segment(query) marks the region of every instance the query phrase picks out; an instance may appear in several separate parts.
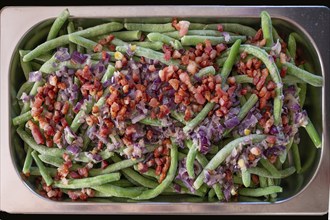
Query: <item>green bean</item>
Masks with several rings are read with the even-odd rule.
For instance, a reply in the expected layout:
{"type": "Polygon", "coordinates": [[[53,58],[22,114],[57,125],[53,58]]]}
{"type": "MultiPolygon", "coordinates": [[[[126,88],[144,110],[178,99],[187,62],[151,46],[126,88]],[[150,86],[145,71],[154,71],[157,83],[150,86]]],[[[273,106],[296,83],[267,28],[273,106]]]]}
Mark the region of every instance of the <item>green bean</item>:
{"type": "MultiPolygon", "coordinates": [[[[45,41],[47,42],[41,44],[34,49],[23,57],[23,61],[26,62],[30,61],[39,56],[49,51],[61,46],[65,45],[69,43],[69,37],[68,35],[64,35],[48,41],[45,41]]],[[[123,24],[116,22],[111,22],[109,23],[108,23],[96,26],[79,31],[78,31],[74,33],[78,35],[86,38],[90,38],[92,37],[119,30],[123,28],[123,24]]]]}
{"type": "Polygon", "coordinates": [[[95,177],[91,177],[80,179],[69,179],[67,183],[63,183],[62,181],[54,181],[54,182],[53,186],[58,188],[71,189],[84,188],[88,188],[102,185],[110,182],[117,181],[120,179],[120,173],[117,172],[117,173],[106,174],[97,176],[95,177]]]}
{"type": "Polygon", "coordinates": [[[305,102],[307,90],[307,84],[305,83],[300,83],[299,85],[298,83],[299,90],[300,88],[299,94],[299,98],[300,106],[303,107],[305,102]]]}
{"type": "MultiPolygon", "coordinates": [[[[43,63],[49,60],[52,56],[50,54],[46,53],[47,54],[43,54],[39,56],[34,59],[35,61],[39,61],[39,62],[43,63]]],[[[29,53],[32,50],[20,50],[19,52],[22,57],[29,53]]]]}
{"type": "Polygon", "coordinates": [[[124,41],[129,41],[140,40],[142,32],[139,30],[136,30],[132,31],[126,31],[114,32],[110,33],[115,36],[115,37],[120,39],[124,41]]]}
{"type": "Polygon", "coordinates": [[[240,106],[243,107],[247,101],[245,97],[246,96],[241,95],[239,98],[240,106]]]}
{"type": "MultiPolygon", "coordinates": [[[[82,45],[78,44],[77,45],[77,52],[82,53],[80,54],[84,54],[85,53],[85,49],[82,45]]],[[[81,27],[77,27],[77,31],[81,31],[84,29],[81,27]]],[[[69,35],[69,39],[70,41],[70,37],[69,35]]]]}
{"type": "MultiPolygon", "coordinates": [[[[207,190],[207,187],[202,187],[198,190],[196,190],[193,192],[192,192],[186,188],[185,184],[180,180],[175,179],[173,182],[181,186],[181,193],[187,194],[194,195],[202,197],[204,196],[207,190]]],[[[155,170],[151,168],[150,168],[145,172],[142,174],[145,176],[150,177],[159,181],[160,177],[160,176],[155,174],[155,170]]],[[[166,191],[170,191],[169,189],[174,192],[174,186],[172,185],[169,187],[168,187],[166,191]]],[[[137,165],[134,165],[134,168],[137,172],[138,170],[137,165]]],[[[205,186],[204,184],[203,186],[205,186]]],[[[180,159],[179,160],[180,162],[180,159]]]]}
{"type": "Polygon", "coordinates": [[[96,186],[90,187],[93,189],[99,191],[95,193],[96,198],[97,197],[116,197],[129,198],[133,198],[140,195],[145,188],[143,187],[125,187],[125,188],[117,186],[110,184],[105,184],[103,185],[96,186]]]}
{"type": "Polygon", "coordinates": [[[45,53],[51,50],[69,43],[69,40],[68,35],[64,35],[48,41],[44,42],[46,43],[41,44],[38,46],[33,50],[24,56],[23,59],[24,62],[28,62],[45,53]]]}
{"type": "Polygon", "coordinates": [[[39,169],[40,173],[42,177],[45,181],[46,185],[49,186],[53,183],[53,179],[52,178],[49,174],[41,160],[39,159],[38,154],[36,151],[33,151],[31,154],[39,169]]]}
{"type": "Polygon", "coordinates": [[[239,84],[248,83],[252,84],[253,82],[253,78],[246,75],[236,75],[235,77],[234,75],[235,81],[235,82],[239,84]]]}
{"type": "MultiPolygon", "coordinates": [[[[185,35],[190,35],[207,36],[218,36],[218,37],[222,36],[222,33],[217,30],[188,30],[187,34],[185,35]]],[[[168,36],[179,40],[180,39],[184,36],[180,36],[179,31],[174,31],[172,32],[168,32],[162,33],[168,36]]]]}
{"type": "Polygon", "coordinates": [[[111,185],[122,187],[130,187],[135,186],[135,185],[131,183],[131,182],[126,179],[120,179],[120,180],[112,182],[111,181],[111,185]]]}
{"type": "Polygon", "coordinates": [[[31,152],[32,154],[33,149],[29,147],[27,152],[26,154],[26,158],[25,158],[23,167],[22,171],[25,175],[29,175],[30,173],[30,169],[33,161],[32,160],[32,156],[31,152]]]}
{"type": "Polygon", "coordinates": [[[158,41],[156,42],[152,42],[146,41],[148,42],[129,42],[129,44],[139,46],[144,48],[148,48],[154,50],[161,50],[163,46],[163,43],[158,41]]]}
{"type": "MultiPolygon", "coordinates": [[[[201,167],[205,167],[208,163],[209,162],[205,156],[199,152],[197,152],[196,158],[198,162],[203,166],[201,167]]],[[[185,140],[185,146],[187,146],[190,150],[193,146],[193,142],[190,140],[185,140]]]]}
{"type": "Polygon", "coordinates": [[[20,127],[17,130],[17,132],[23,141],[29,145],[32,148],[41,154],[47,154],[52,155],[58,157],[62,157],[63,153],[65,153],[65,151],[64,149],[54,148],[49,148],[43,145],[38,145],[32,137],[20,127]]]}
{"type": "MultiPolygon", "coordinates": [[[[41,174],[41,173],[38,167],[30,167],[30,175],[33,176],[40,176],[41,174]]],[[[45,167],[47,171],[47,172],[51,177],[55,177],[57,174],[57,169],[55,168],[45,167]]]]}
{"type": "Polygon", "coordinates": [[[177,40],[168,36],[160,33],[149,33],[147,36],[148,39],[152,42],[159,42],[159,41],[166,44],[170,45],[174,47],[174,49],[178,50],[182,48],[182,47],[181,43],[177,40]],[[178,48],[175,43],[177,41],[178,43],[177,42],[178,48]]]}
{"type": "Polygon", "coordinates": [[[306,130],[309,136],[313,142],[316,148],[318,148],[322,147],[322,142],[320,137],[313,124],[309,118],[308,117],[308,122],[306,126],[305,127],[306,130]]]}
{"type": "Polygon", "coordinates": [[[273,175],[278,176],[280,175],[279,171],[276,168],[272,163],[270,163],[268,159],[262,158],[261,157],[260,162],[265,169],[273,175]]]}
{"type": "Polygon", "coordinates": [[[32,118],[31,111],[29,111],[27,112],[17,116],[14,118],[12,120],[13,125],[15,126],[25,123],[32,118]]]}
{"type": "Polygon", "coordinates": [[[60,14],[55,20],[49,31],[47,38],[47,41],[54,39],[58,34],[61,28],[67,20],[70,15],[68,9],[63,10],[60,14]]]}
{"type": "Polygon", "coordinates": [[[274,179],[278,179],[285,178],[291,175],[296,171],[294,167],[290,167],[286,169],[282,170],[279,171],[279,175],[270,174],[266,169],[258,167],[252,167],[247,170],[252,174],[258,175],[260,177],[270,178],[274,179]]]}
{"type": "Polygon", "coordinates": [[[292,84],[301,83],[305,83],[304,81],[299,78],[296,77],[292,75],[286,75],[283,79],[282,77],[282,82],[285,84],[292,84]]]}
{"type": "Polygon", "coordinates": [[[274,62],[271,62],[268,57],[267,53],[261,49],[257,47],[249,45],[241,45],[240,50],[240,52],[245,52],[249,54],[251,54],[255,56],[263,62],[266,66],[270,73],[271,77],[276,84],[278,85],[276,89],[275,88],[276,95],[274,99],[273,116],[274,114],[274,124],[278,126],[281,122],[282,102],[283,89],[281,83],[281,78],[278,71],[277,67],[274,62]]]}
{"type": "Polygon", "coordinates": [[[227,60],[225,62],[220,74],[222,78],[222,88],[226,83],[227,79],[231,71],[235,61],[235,59],[237,55],[241,44],[241,40],[239,38],[232,46],[227,60]]]}
{"type": "Polygon", "coordinates": [[[239,195],[255,197],[259,197],[272,194],[275,193],[279,193],[283,191],[282,187],[278,186],[268,186],[270,187],[258,188],[254,189],[248,188],[242,188],[238,190],[239,195]]]}
{"type": "Polygon", "coordinates": [[[194,183],[194,188],[197,189],[202,185],[204,177],[204,172],[208,170],[213,170],[217,168],[227,157],[232,151],[235,148],[239,145],[245,143],[249,142],[255,143],[260,142],[265,139],[266,139],[267,135],[261,135],[253,134],[247,136],[241,137],[234,140],[229,143],[218,152],[212,159],[204,168],[197,178],[194,183]]]}
{"type": "Polygon", "coordinates": [[[216,45],[222,43],[226,43],[230,44],[235,42],[235,41],[239,39],[242,41],[246,41],[246,37],[244,36],[230,36],[230,38],[227,42],[225,39],[225,37],[205,36],[191,35],[185,35],[185,36],[181,38],[181,44],[184,46],[195,46],[200,43],[204,44],[206,39],[210,41],[212,45],[216,45]]]}
{"type": "Polygon", "coordinates": [[[242,172],[242,181],[244,186],[246,187],[250,187],[251,183],[251,174],[247,169],[243,169],[242,172]]]}
{"type": "Polygon", "coordinates": [[[322,87],[323,83],[323,77],[316,75],[313,74],[305,70],[299,68],[292,64],[288,62],[287,62],[283,64],[287,69],[287,73],[291,75],[295,76],[300,79],[309,84],[316,87],[322,87]]]}
{"type": "Polygon", "coordinates": [[[272,30],[272,23],[270,15],[266,11],[262,11],[260,15],[261,17],[261,25],[263,33],[263,38],[266,39],[266,46],[268,47],[272,47],[274,43],[273,39],[272,30]]]}
{"type": "MultiPolygon", "coordinates": [[[[269,178],[267,179],[268,187],[274,186],[275,185],[273,179],[269,178]]],[[[277,197],[277,193],[274,193],[270,194],[271,199],[275,199],[277,197]]]]}
{"type": "MultiPolygon", "coordinates": [[[[75,30],[74,23],[71,21],[70,20],[67,26],[67,30],[68,34],[69,35],[75,32],[75,30]]],[[[69,44],[69,53],[72,54],[75,50],[76,52],[77,48],[75,44],[71,42],[69,44]]]]}
{"type": "Polygon", "coordinates": [[[170,115],[175,119],[185,125],[186,123],[186,121],[184,119],[184,114],[177,111],[171,111],[170,115]]]}
{"type": "Polygon", "coordinates": [[[196,147],[194,143],[191,148],[190,148],[188,153],[187,156],[186,163],[186,167],[189,177],[193,179],[195,178],[194,166],[194,162],[197,155],[197,145],[196,147]]]}
{"type": "MultiPolygon", "coordinates": [[[[62,158],[49,155],[45,154],[40,154],[39,157],[41,161],[47,164],[53,165],[53,166],[57,167],[61,167],[64,163],[65,162],[62,158]]],[[[72,168],[71,166],[70,170],[76,170],[78,168],[83,167],[81,166],[76,164],[72,164],[72,168]]]]}
{"type": "Polygon", "coordinates": [[[124,160],[111,164],[104,169],[99,168],[97,169],[93,169],[89,170],[89,175],[91,176],[95,176],[103,174],[106,174],[118,171],[132,166],[138,163],[143,161],[143,158],[139,158],[141,159],[130,159],[124,160]]]}
{"type": "Polygon", "coordinates": [[[298,174],[299,172],[300,174],[301,168],[301,163],[300,159],[299,148],[297,144],[295,143],[293,143],[292,148],[293,161],[294,161],[295,168],[298,174]]]}
{"type": "Polygon", "coordinates": [[[295,32],[293,32],[289,35],[292,35],[295,39],[295,41],[305,46],[306,46],[306,42],[305,38],[304,40],[302,36],[295,32]]]}
{"type": "Polygon", "coordinates": [[[220,201],[224,199],[224,197],[223,193],[221,189],[221,187],[219,183],[215,183],[217,184],[214,184],[212,189],[214,189],[214,191],[218,199],[219,201],[220,199],[220,201]]]}
{"type": "Polygon", "coordinates": [[[293,143],[293,138],[292,136],[289,140],[289,143],[285,146],[286,148],[279,156],[280,162],[283,163],[287,160],[287,155],[290,150],[291,147],[293,143]]]}
{"type": "MultiPolygon", "coordinates": [[[[256,35],[256,30],[248,26],[240,24],[234,23],[221,23],[222,27],[223,27],[223,31],[228,32],[236,33],[248,36],[252,36],[252,37],[256,35]]],[[[207,24],[209,25],[205,25],[204,30],[218,30],[218,24],[207,24]]]]}
{"type": "Polygon", "coordinates": [[[167,127],[167,125],[163,125],[163,124],[160,120],[156,119],[152,119],[151,117],[147,117],[143,119],[138,122],[146,125],[147,125],[159,127],[167,127]]]}
{"type": "MultiPolygon", "coordinates": [[[[169,60],[165,60],[164,55],[163,53],[146,48],[140,47],[141,46],[136,46],[134,53],[137,56],[142,56],[150,59],[157,60],[158,60],[163,63],[169,65],[174,65],[178,66],[180,64],[178,60],[171,59],[169,60]]],[[[120,52],[125,53],[127,52],[127,46],[118,46],[117,45],[116,50],[120,52]]]]}
{"type": "Polygon", "coordinates": [[[215,75],[215,70],[213,66],[207,66],[209,67],[205,67],[199,70],[199,72],[195,74],[195,76],[200,77],[200,78],[206,75],[215,75]]]}
{"type": "Polygon", "coordinates": [[[139,30],[145,32],[165,32],[174,31],[175,29],[172,25],[172,23],[158,24],[151,24],[133,23],[125,23],[124,26],[127,30],[139,30]]]}
{"type": "Polygon", "coordinates": [[[208,198],[211,199],[215,196],[215,192],[214,188],[211,188],[208,193],[208,198]]]}
{"type": "MultiPolygon", "coordinates": [[[[83,122],[81,121],[81,117],[86,114],[90,114],[89,113],[91,110],[93,106],[94,102],[94,100],[90,100],[92,101],[86,101],[85,104],[85,110],[83,106],[82,108],[77,114],[72,122],[71,126],[70,124],[70,128],[73,132],[77,132],[78,129],[83,122]]],[[[104,95],[103,93],[103,95],[102,98],[104,95]]]]}
{"type": "Polygon", "coordinates": [[[69,38],[70,42],[72,42],[89,50],[93,51],[97,44],[97,43],[93,41],[86,38],[80,36],[74,33],[73,34],[69,34],[69,38]]]}
{"type": "MultiPolygon", "coordinates": [[[[124,168],[126,169],[122,169],[121,172],[133,180],[140,185],[141,185],[148,188],[153,188],[157,187],[158,184],[157,183],[142,176],[138,173],[136,172],[131,168],[124,168]]],[[[115,162],[119,162],[121,161],[120,157],[115,154],[111,159],[115,162]]]]}
{"type": "MultiPolygon", "coordinates": [[[[267,178],[264,176],[259,175],[254,173],[256,175],[258,175],[259,179],[259,181],[260,187],[264,188],[267,187],[268,183],[267,182],[267,178]]],[[[252,170],[250,169],[259,168],[257,167],[252,167],[254,168],[249,168],[249,172],[252,173],[250,171],[252,170]]],[[[259,169],[261,169],[266,173],[268,173],[268,171],[262,168],[259,169]]],[[[259,173],[258,171],[257,173],[259,173]]]]}
{"type": "Polygon", "coordinates": [[[186,134],[191,132],[195,127],[203,121],[210,111],[214,108],[215,104],[210,102],[206,104],[202,110],[198,113],[196,117],[187,123],[183,130],[186,134]]]}
{"type": "MultiPolygon", "coordinates": [[[[107,67],[107,69],[103,76],[101,80],[102,83],[105,83],[106,81],[111,79],[115,71],[115,67],[113,65],[109,64],[107,67]]],[[[104,104],[103,102],[102,105],[104,104]]]]}
{"type": "Polygon", "coordinates": [[[27,81],[25,82],[24,82],[18,91],[16,97],[18,99],[20,99],[23,93],[26,92],[24,93],[29,94],[34,84],[34,82],[31,82],[27,81]]]}
{"type": "Polygon", "coordinates": [[[21,67],[23,71],[24,75],[27,81],[29,78],[29,73],[32,72],[32,68],[31,63],[27,62],[23,62],[23,55],[21,54],[21,50],[19,51],[20,53],[20,61],[21,67]]]}
{"type": "MultiPolygon", "coordinates": [[[[129,46],[129,44],[117,38],[114,38],[111,42],[113,45],[118,46],[129,46]]],[[[117,52],[117,49],[116,50],[117,52]]]]}
{"type": "Polygon", "coordinates": [[[288,48],[287,48],[290,54],[293,61],[295,60],[296,56],[296,41],[293,35],[291,33],[288,38],[288,48]]]}
{"type": "Polygon", "coordinates": [[[170,186],[171,183],[175,177],[177,169],[178,163],[178,151],[177,147],[173,140],[171,147],[170,157],[171,161],[170,163],[170,167],[165,178],[156,188],[143,191],[140,195],[134,198],[134,199],[139,200],[144,200],[153,198],[157,196],[163,192],[166,188],[170,186]]]}

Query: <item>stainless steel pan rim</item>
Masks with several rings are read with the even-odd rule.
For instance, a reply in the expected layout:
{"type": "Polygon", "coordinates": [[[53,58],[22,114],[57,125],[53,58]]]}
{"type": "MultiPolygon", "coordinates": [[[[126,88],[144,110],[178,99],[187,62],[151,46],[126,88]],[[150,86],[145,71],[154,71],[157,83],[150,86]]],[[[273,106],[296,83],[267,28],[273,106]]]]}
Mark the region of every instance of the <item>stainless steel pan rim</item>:
{"type": "MultiPolygon", "coordinates": [[[[264,203],[191,203],[170,203],[164,202],[160,203],[146,202],[130,204],[124,203],[111,203],[53,202],[36,195],[29,187],[23,187],[22,181],[19,177],[16,165],[11,158],[4,156],[9,154],[9,127],[1,126],[1,159],[1,190],[0,209],[8,212],[51,213],[118,213],[153,214],[157,213],[172,214],[257,214],[304,214],[323,214],[327,212],[329,185],[329,170],[327,170],[329,159],[325,156],[329,153],[328,134],[329,120],[327,114],[329,99],[327,95],[330,87],[326,85],[322,88],[323,140],[323,145],[320,155],[320,160],[310,181],[305,187],[292,197],[272,204],[264,203]],[[311,194],[316,188],[316,184],[322,189],[311,194]],[[302,199],[310,199],[312,202],[300,201],[302,199]],[[34,201],[26,203],[27,199],[34,201]],[[313,198],[313,194],[320,199],[313,198]],[[8,197],[11,193],[15,195],[8,197]],[[22,193],[22,199],[19,198],[22,193]]],[[[74,17],[102,17],[111,11],[111,17],[143,17],[143,12],[148,10],[148,17],[160,16],[165,17],[171,17],[179,14],[183,17],[194,15],[191,17],[214,17],[219,13],[221,18],[235,16],[256,18],[261,10],[267,9],[273,18],[285,20],[300,28],[309,39],[317,54],[321,70],[324,75],[326,82],[329,77],[325,71],[329,69],[329,53],[324,52],[328,49],[322,47],[323,43],[329,47],[329,43],[319,41],[308,34],[307,26],[297,19],[299,10],[310,16],[322,13],[329,17],[329,12],[323,7],[288,7],[242,6],[229,7],[225,6],[136,6],[124,6],[84,7],[68,7],[74,17]],[[92,10],[98,11],[97,15],[89,16],[92,10]],[[296,18],[288,13],[296,13],[296,18]]],[[[8,85],[9,79],[8,72],[11,61],[7,54],[11,54],[20,38],[16,36],[10,42],[5,32],[20,28],[18,36],[21,36],[38,22],[55,16],[65,7],[38,7],[41,13],[32,16],[33,18],[20,23],[17,27],[9,27],[4,25],[13,22],[7,20],[11,13],[16,13],[20,12],[23,17],[37,9],[34,7],[7,7],[1,11],[1,82],[1,103],[8,103],[8,85]]],[[[1,125],[8,124],[9,108],[0,108],[1,125]]],[[[329,30],[324,33],[329,37],[329,30]]]]}

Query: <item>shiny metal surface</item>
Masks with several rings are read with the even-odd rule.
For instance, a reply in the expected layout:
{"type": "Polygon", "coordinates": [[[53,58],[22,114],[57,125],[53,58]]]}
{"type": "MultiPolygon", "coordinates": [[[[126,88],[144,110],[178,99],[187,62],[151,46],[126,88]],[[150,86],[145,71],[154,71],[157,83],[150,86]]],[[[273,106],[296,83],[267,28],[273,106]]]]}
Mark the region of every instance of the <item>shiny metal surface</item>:
{"type": "MultiPolygon", "coordinates": [[[[17,137],[13,135],[13,130],[10,119],[13,114],[10,90],[17,90],[22,80],[18,57],[17,49],[24,45],[27,39],[40,31],[46,20],[57,16],[65,8],[61,7],[12,7],[4,8],[1,12],[1,51],[0,98],[1,102],[0,115],[0,178],[0,186],[1,190],[0,205],[1,210],[12,213],[71,213],[104,214],[112,213],[135,214],[232,214],[323,214],[328,211],[329,197],[329,132],[330,120],[329,116],[330,106],[330,85],[329,38],[329,9],[322,7],[254,7],[202,6],[107,6],[103,7],[68,7],[71,13],[80,25],[98,23],[102,20],[126,20],[156,22],[155,16],[160,20],[167,20],[173,17],[184,17],[197,22],[239,22],[260,27],[259,12],[266,9],[273,19],[273,23],[279,32],[288,33],[294,31],[302,35],[306,42],[304,49],[304,55],[313,64],[316,73],[322,74],[326,85],[321,89],[308,88],[306,108],[312,120],[319,131],[323,131],[323,148],[317,151],[313,166],[303,175],[296,175],[283,181],[285,192],[279,195],[275,203],[270,203],[259,201],[242,201],[231,203],[210,202],[197,200],[191,201],[184,198],[172,200],[165,197],[146,202],[126,202],[118,200],[96,200],[88,202],[77,202],[65,201],[57,202],[46,199],[38,195],[33,189],[33,185],[21,178],[19,173],[22,165],[13,147],[12,140],[17,137]]],[[[302,132],[301,155],[303,162],[315,148],[309,140],[307,134],[302,132]]]]}

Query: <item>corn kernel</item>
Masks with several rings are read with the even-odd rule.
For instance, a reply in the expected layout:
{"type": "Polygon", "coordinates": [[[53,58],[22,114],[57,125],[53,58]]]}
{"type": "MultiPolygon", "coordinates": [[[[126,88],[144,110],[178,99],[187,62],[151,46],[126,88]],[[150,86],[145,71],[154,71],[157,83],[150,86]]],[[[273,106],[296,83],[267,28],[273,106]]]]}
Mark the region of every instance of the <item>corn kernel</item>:
{"type": "Polygon", "coordinates": [[[231,195],[235,196],[237,193],[237,192],[234,187],[231,189],[231,195]]]}
{"type": "Polygon", "coordinates": [[[133,53],[136,49],[136,45],[130,45],[130,49],[133,53]]]}
{"type": "Polygon", "coordinates": [[[251,132],[252,131],[248,129],[244,129],[244,133],[245,135],[249,135],[251,132]]]}
{"type": "Polygon", "coordinates": [[[123,58],[123,54],[121,53],[122,52],[116,51],[114,55],[115,59],[117,60],[121,60],[123,58]]]}
{"type": "Polygon", "coordinates": [[[238,163],[238,165],[241,169],[245,169],[246,168],[245,163],[243,159],[239,159],[237,163],[238,163]]]}

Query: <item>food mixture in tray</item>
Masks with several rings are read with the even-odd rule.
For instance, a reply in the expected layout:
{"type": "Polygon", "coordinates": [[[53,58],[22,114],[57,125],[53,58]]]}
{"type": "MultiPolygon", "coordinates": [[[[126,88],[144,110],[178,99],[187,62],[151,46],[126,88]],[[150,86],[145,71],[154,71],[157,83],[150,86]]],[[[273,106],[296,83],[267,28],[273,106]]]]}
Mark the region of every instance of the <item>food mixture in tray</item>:
{"type": "Polygon", "coordinates": [[[35,186],[39,193],[51,199],[87,200],[92,197],[115,197],[124,198],[128,201],[147,200],[163,195],[176,197],[180,194],[187,194],[193,197],[201,197],[207,201],[235,201],[239,198],[256,197],[262,201],[276,201],[277,194],[286,190],[280,179],[307,171],[312,162],[301,163],[299,152],[299,128],[305,129],[317,148],[322,146],[321,138],[303,108],[306,95],[307,84],[322,88],[323,80],[321,76],[315,75],[311,65],[303,59],[297,47],[303,42],[302,37],[296,33],[284,33],[285,38],[274,29],[270,16],[266,11],[260,12],[260,27],[255,28],[235,23],[202,24],[190,22],[184,19],[175,18],[169,23],[156,24],[111,22],[83,28],[64,10],[51,25],[30,38],[26,45],[34,45],[30,51],[20,47],[21,66],[26,79],[16,94],[17,99],[12,108],[20,113],[11,120],[21,140],[14,141],[15,147],[23,150],[24,165],[22,172],[35,186]],[[289,162],[289,157],[293,158],[294,163],[289,162]]]}

